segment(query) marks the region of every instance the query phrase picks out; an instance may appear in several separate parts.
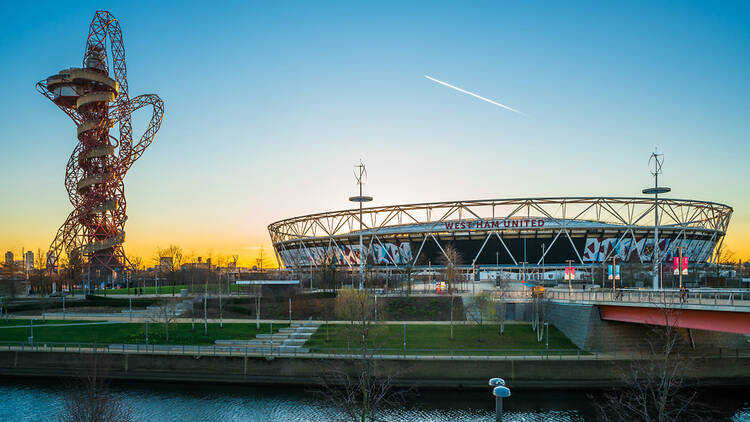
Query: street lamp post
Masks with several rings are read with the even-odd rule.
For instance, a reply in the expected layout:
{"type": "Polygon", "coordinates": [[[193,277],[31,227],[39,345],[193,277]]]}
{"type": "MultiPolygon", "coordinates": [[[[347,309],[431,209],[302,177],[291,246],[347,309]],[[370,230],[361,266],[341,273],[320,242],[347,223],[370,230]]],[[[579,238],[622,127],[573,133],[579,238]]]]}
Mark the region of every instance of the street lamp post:
{"type": "Polygon", "coordinates": [[[355,176],[359,189],[359,195],[350,197],[349,201],[359,203],[359,280],[359,290],[363,289],[364,262],[366,258],[366,255],[363,256],[363,237],[362,233],[363,227],[362,217],[363,211],[363,203],[372,201],[374,199],[370,196],[363,196],[363,189],[364,179],[367,174],[365,166],[360,160],[359,164],[355,166],[355,176]]]}
{"type": "Polygon", "coordinates": [[[472,263],[472,295],[475,295],[475,268],[476,268],[475,264],[475,260],[473,260],[472,263]]]}
{"type": "Polygon", "coordinates": [[[679,260],[678,264],[679,278],[679,286],[681,292],[683,287],[682,283],[683,263],[683,248],[681,245],[679,248],[679,260]]]}
{"type": "Polygon", "coordinates": [[[431,263],[431,259],[428,259],[428,286],[425,286],[425,294],[429,291],[429,287],[433,286],[432,285],[432,278],[431,263]]]}
{"type": "Polygon", "coordinates": [[[541,259],[542,265],[542,277],[545,281],[546,280],[545,276],[544,265],[545,252],[546,244],[544,243],[542,243],[542,255],[541,259]]]}
{"type": "Polygon", "coordinates": [[[671,191],[671,187],[658,187],[658,175],[662,173],[663,154],[659,154],[655,151],[651,156],[649,160],[649,165],[653,159],[654,169],[650,172],[654,177],[654,187],[652,188],[643,189],[641,193],[649,195],[654,194],[654,213],[655,217],[654,232],[654,241],[652,257],[653,259],[653,290],[659,289],[659,245],[658,232],[659,218],[658,195],[661,193],[667,193],[671,191]]]}
{"type": "Polygon", "coordinates": [[[617,270],[616,261],[616,256],[617,255],[613,254],[612,259],[613,264],[612,265],[612,269],[613,273],[612,277],[613,281],[613,293],[616,289],[617,270]]]}

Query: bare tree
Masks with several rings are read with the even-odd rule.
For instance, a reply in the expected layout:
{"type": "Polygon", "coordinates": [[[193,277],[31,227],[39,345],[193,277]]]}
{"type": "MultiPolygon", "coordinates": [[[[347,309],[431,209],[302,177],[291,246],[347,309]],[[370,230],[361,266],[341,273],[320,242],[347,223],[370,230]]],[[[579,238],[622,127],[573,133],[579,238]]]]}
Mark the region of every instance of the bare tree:
{"type": "Polygon", "coordinates": [[[149,319],[153,321],[164,325],[165,338],[167,343],[169,342],[169,326],[178,316],[175,302],[167,299],[165,299],[158,302],[156,308],[149,315],[149,319]]]}
{"type": "Polygon", "coordinates": [[[158,271],[165,273],[171,285],[172,296],[175,295],[176,269],[180,269],[183,259],[183,252],[182,248],[171,243],[166,249],[157,248],[158,262],[157,261],[158,271]],[[165,258],[168,258],[169,265],[165,268],[163,264],[165,258]]]}
{"type": "Polygon", "coordinates": [[[264,251],[262,246],[259,250],[259,254],[257,258],[256,259],[256,266],[262,273],[264,265],[266,265],[266,261],[264,257],[264,251]]]}
{"type": "Polygon", "coordinates": [[[336,299],[336,312],[339,317],[350,321],[350,333],[358,338],[361,347],[357,359],[353,359],[353,372],[348,372],[339,365],[334,365],[322,371],[319,380],[322,395],[337,409],[341,410],[346,419],[364,422],[379,420],[380,412],[389,407],[394,407],[402,402],[403,392],[397,392],[392,389],[392,374],[385,375],[378,373],[376,356],[378,338],[384,333],[375,319],[377,305],[374,296],[368,292],[354,289],[342,289],[336,299]]]}
{"type": "Polygon", "coordinates": [[[223,288],[222,283],[222,275],[219,271],[218,276],[218,301],[217,305],[219,313],[220,324],[220,328],[223,328],[223,315],[224,303],[222,299],[222,292],[223,288]]]}
{"type": "Polygon", "coordinates": [[[68,255],[67,261],[66,272],[70,281],[71,292],[73,292],[74,286],[82,284],[83,276],[83,270],[84,266],[82,256],[78,250],[72,250],[68,255]]]}
{"type": "Polygon", "coordinates": [[[110,389],[107,374],[107,366],[103,361],[103,357],[96,353],[83,355],[86,363],[81,377],[71,386],[65,390],[63,397],[63,405],[59,419],[64,422],[109,422],[113,421],[126,422],[134,420],[129,409],[110,389]]]}
{"type": "Polygon", "coordinates": [[[372,358],[363,360],[352,360],[352,370],[348,371],[339,364],[332,364],[324,365],[319,372],[318,382],[319,388],[316,393],[324,398],[339,415],[328,410],[325,420],[346,420],[363,422],[370,421],[384,421],[383,412],[388,409],[396,409],[402,406],[409,391],[405,390],[397,390],[393,388],[393,373],[381,374],[377,372],[378,362],[372,358]]]}
{"type": "Polygon", "coordinates": [[[260,325],[261,305],[262,291],[262,287],[263,286],[259,285],[255,287],[255,300],[256,322],[256,329],[258,330],[260,329],[260,325]]]}
{"type": "Polygon", "coordinates": [[[336,287],[336,276],[337,270],[335,265],[336,261],[335,253],[333,248],[329,248],[323,256],[323,260],[318,264],[316,269],[317,275],[317,284],[319,289],[327,289],[333,291],[336,287]]]}
{"type": "Polygon", "coordinates": [[[544,333],[544,323],[546,319],[546,313],[547,301],[543,299],[542,294],[535,292],[532,295],[533,314],[532,321],[531,325],[536,334],[538,343],[542,341],[544,333]]]}
{"type": "Polygon", "coordinates": [[[497,284],[496,296],[497,300],[496,313],[496,318],[499,324],[499,331],[500,335],[504,335],[504,329],[506,314],[506,300],[509,295],[510,286],[507,280],[501,279],[497,284]]]}
{"type": "Polygon", "coordinates": [[[601,420],[626,422],[643,421],[656,421],[663,422],[685,420],[709,420],[713,413],[708,408],[696,400],[697,394],[694,383],[686,378],[686,373],[693,364],[693,360],[685,355],[687,348],[677,330],[677,323],[680,311],[662,306],[663,325],[654,325],[646,341],[648,355],[644,358],[633,360],[629,366],[620,373],[624,388],[604,393],[600,400],[594,400],[595,408],[601,420]]]}
{"type": "Polygon", "coordinates": [[[444,275],[448,288],[449,293],[453,293],[455,287],[454,283],[458,275],[457,267],[463,263],[463,258],[460,252],[451,244],[444,247],[444,254],[441,256],[439,261],[444,268],[444,275]]]}
{"type": "Polygon", "coordinates": [[[455,295],[451,291],[450,298],[450,340],[454,340],[454,309],[455,295]]]}
{"type": "MultiPolygon", "coordinates": [[[[34,262],[31,264],[37,269],[44,270],[46,267],[46,253],[42,253],[44,252],[39,248],[38,247],[37,252],[37,253],[34,258],[34,262]]],[[[25,262],[25,258],[24,261],[24,265],[28,265],[25,262]]],[[[26,268],[23,269],[26,270],[26,268]]]]}
{"type": "Polygon", "coordinates": [[[142,257],[138,256],[132,256],[128,258],[131,265],[131,276],[136,282],[136,289],[137,287],[137,281],[140,277],[143,266],[143,261],[142,257]]]}
{"type": "Polygon", "coordinates": [[[494,318],[495,309],[492,298],[491,293],[486,291],[483,291],[473,296],[469,306],[469,311],[467,314],[473,322],[474,321],[479,327],[479,341],[482,341],[483,326],[485,322],[494,318]]]}

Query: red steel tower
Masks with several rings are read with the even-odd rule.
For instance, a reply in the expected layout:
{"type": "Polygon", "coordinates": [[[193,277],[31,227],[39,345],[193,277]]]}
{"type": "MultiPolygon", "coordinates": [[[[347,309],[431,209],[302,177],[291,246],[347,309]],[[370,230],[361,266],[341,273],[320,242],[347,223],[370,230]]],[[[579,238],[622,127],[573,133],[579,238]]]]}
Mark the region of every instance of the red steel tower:
{"type": "Polygon", "coordinates": [[[37,84],[37,90],[47,97],[72,118],[77,127],[78,142],[66,166],[65,186],[74,209],[59,229],[50,247],[47,259],[47,268],[56,270],[62,257],[74,258],[79,257],[91,276],[99,280],[108,280],[115,273],[125,269],[129,265],[122,246],[125,239],[124,225],[127,220],[123,178],[128,170],[151,143],[161,124],[163,113],[163,101],[155,94],[141,95],[133,98],[129,97],[124,48],[119,22],[107,11],[97,11],[90,26],[82,67],[65,69],[37,84]],[[144,134],[134,144],[132,134],[131,113],[145,106],[153,106],[153,114],[144,134]],[[109,131],[117,125],[120,136],[113,136],[109,131]]]}

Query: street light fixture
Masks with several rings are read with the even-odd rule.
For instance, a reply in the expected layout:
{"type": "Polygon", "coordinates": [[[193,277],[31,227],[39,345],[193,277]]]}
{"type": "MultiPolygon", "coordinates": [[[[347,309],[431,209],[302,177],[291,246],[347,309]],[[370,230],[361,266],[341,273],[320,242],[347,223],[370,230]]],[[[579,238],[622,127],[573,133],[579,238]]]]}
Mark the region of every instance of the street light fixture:
{"type": "Polygon", "coordinates": [[[369,202],[374,199],[370,196],[363,196],[363,188],[364,180],[367,174],[365,166],[360,159],[360,164],[355,166],[355,176],[359,189],[359,195],[350,197],[349,201],[359,203],[359,265],[359,290],[363,289],[364,260],[366,256],[363,257],[363,237],[362,233],[363,225],[362,221],[363,207],[363,202],[369,202]]]}
{"type": "Polygon", "coordinates": [[[542,279],[546,281],[544,267],[544,260],[545,256],[546,244],[544,243],[543,242],[541,246],[542,250],[542,255],[541,259],[542,267],[542,279]]]}
{"type": "Polygon", "coordinates": [[[662,173],[662,166],[664,158],[664,154],[657,154],[656,149],[649,159],[649,165],[653,159],[654,169],[650,172],[654,177],[654,187],[652,188],[643,189],[641,193],[648,195],[654,194],[654,212],[655,216],[654,233],[654,243],[652,256],[653,260],[653,290],[659,289],[659,249],[658,230],[659,218],[658,195],[662,193],[667,193],[671,191],[671,187],[658,187],[658,175],[662,173]]]}

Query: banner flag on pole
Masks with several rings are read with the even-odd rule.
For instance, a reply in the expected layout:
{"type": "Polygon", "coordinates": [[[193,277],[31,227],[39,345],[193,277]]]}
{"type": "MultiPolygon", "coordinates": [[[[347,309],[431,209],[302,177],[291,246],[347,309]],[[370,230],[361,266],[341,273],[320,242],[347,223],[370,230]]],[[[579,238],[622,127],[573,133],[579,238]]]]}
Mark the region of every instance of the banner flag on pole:
{"type": "Polygon", "coordinates": [[[688,257],[686,256],[683,257],[682,266],[682,275],[687,275],[688,273],[688,257]]]}

